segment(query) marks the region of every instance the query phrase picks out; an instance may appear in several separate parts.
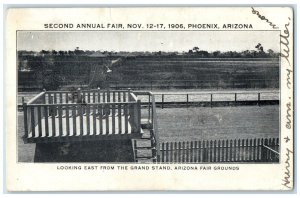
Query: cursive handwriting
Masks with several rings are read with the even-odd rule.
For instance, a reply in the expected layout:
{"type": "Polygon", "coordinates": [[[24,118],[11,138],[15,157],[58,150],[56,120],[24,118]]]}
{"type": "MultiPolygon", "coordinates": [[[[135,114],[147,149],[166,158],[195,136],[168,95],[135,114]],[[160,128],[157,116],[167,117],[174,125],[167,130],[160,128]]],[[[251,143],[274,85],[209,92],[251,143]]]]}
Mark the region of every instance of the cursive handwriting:
{"type": "Polygon", "coordinates": [[[292,70],[288,69],[286,69],[287,73],[287,84],[286,84],[288,89],[291,89],[291,83],[292,85],[291,81],[291,77],[290,77],[292,72],[294,72],[292,70]]]}
{"type": "Polygon", "coordinates": [[[288,188],[293,188],[290,185],[291,181],[290,180],[291,175],[290,168],[291,168],[290,163],[290,154],[294,153],[293,152],[287,148],[286,151],[286,156],[287,158],[285,162],[284,161],[285,165],[285,170],[284,175],[285,175],[283,180],[281,181],[283,181],[282,185],[288,188]]]}
{"type": "Polygon", "coordinates": [[[260,20],[264,20],[274,29],[278,29],[278,27],[270,21],[264,16],[259,13],[260,12],[256,10],[252,7],[251,6],[252,10],[252,13],[258,16],[258,18],[262,19],[260,20]]]}
{"type": "Polygon", "coordinates": [[[287,118],[286,127],[287,129],[291,129],[291,113],[290,115],[291,107],[291,102],[288,102],[286,105],[287,109],[286,113],[287,111],[286,120],[287,118]]]}
{"type": "MultiPolygon", "coordinates": [[[[288,27],[290,24],[290,23],[289,21],[286,25],[285,23],[285,30],[283,31],[285,35],[280,34],[280,44],[281,44],[286,48],[282,50],[285,52],[283,54],[281,51],[281,57],[285,58],[285,59],[288,63],[290,66],[289,58],[288,60],[290,51],[289,44],[289,39],[290,33],[288,27]]],[[[289,20],[291,19],[289,18],[288,18],[289,20]]]]}

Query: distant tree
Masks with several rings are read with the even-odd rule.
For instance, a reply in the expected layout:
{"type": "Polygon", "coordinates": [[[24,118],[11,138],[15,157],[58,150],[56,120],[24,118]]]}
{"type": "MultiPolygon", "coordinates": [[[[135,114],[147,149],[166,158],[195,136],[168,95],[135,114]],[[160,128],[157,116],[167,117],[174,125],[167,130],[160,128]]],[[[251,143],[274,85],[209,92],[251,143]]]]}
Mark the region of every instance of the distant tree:
{"type": "Polygon", "coordinates": [[[275,54],[273,50],[272,49],[268,49],[267,52],[268,52],[269,56],[273,57],[275,54]]]}
{"type": "Polygon", "coordinates": [[[248,58],[252,57],[252,55],[250,51],[248,50],[243,51],[241,52],[241,56],[244,57],[248,58]]]}
{"type": "Polygon", "coordinates": [[[41,50],[40,54],[41,53],[43,55],[49,55],[50,53],[50,51],[45,50],[41,50]]]}
{"type": "Polygon", "coordinates": [[[58,50],[58,54],[61,56],[65,55],[65,52],[60,50],[59,52],[58,50]]]}
{"type": "Polygon", "coordinates": [[[215,51],[212,53],[214,57],[220,57],[218,56],[222,53],[219,51],[215,51]]]}
{"type": "Polygon", "coordinates": [[[52,50],[51,53],[53,55],[57,55],[58,53],[56,50],[52,50]]]}
{"type": "Polygon", "coordinates": [[[251,50],[250,53],[251,51],[251,56],[254,57],[256,57],[258,53],[257,52],[256,50],[251,50]]]}
{"type": "Polygon", "coordinates": [[[80,55],[84,55],[86,53],[82,50],[77,50],[77,48],[74,52],[74,54],[80,56],[80,55]]]}
{"type": "Polygon", "coordinates": [[[197,52],[200,56],[205,57],[209,57],[209,55],[208,51],[207,51],[202,50],[197,52]]]}
{"type": "Polygon", "coordinates": [[[162,51],[159,51],[154,54],[156,55],[162,55],[162,51]]]}
{"type": "Polygon", "coordinates": [[[68,53],[70,56],[75,55],[74,51],[69,50],[68,53]]]}
{"type": "Polygon", "coordinates": [[[195,48],[194,46],[192,50],[194,51],[192,52],[198,52],[199,51],[199,47],[195,46],[195,48]]]}
{"type": "Polygon", "coordinates": [[[255,47],[258,51],[260,53],[264,53],[264,51],[263,47],[259,42],[255,47]]]}

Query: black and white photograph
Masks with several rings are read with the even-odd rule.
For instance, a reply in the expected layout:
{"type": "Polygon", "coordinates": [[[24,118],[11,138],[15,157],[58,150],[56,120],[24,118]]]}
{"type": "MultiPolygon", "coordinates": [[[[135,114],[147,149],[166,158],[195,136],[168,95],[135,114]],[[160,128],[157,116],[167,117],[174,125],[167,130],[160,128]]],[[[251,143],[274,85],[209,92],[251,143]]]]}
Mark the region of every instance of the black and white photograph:
{"type": "Polygon", "coordinates": [[[191,32],[172,31],[17,31],[18,98],[18,162],[97,162],[168,163],[278,163],[280,142],[279,103],[280,43],[278,31],[198,31],[191,32]]]}
{"type": "Polygon", "coordinates": [[[5,37],[6,41],[5,74],[5,124],[7,184],[8,191],[145,191],[179,191],[272,190],[289,191],[294,189],[295,138],[294,123],[294,11],[292,7],[262,7],[250,5],[242,7],[220,7],[216,6],[200,7],[116,7],[12,8],[7,10],[5,37]]]}

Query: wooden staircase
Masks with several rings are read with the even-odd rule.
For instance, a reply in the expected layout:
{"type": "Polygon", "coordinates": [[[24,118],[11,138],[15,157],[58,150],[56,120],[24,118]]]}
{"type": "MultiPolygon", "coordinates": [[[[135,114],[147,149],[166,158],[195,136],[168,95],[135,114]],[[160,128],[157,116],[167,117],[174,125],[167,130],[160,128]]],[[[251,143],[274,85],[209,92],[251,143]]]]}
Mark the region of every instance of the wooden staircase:
{"type": "Polygon", "coordinates": [[[156,163],[160,155],[159,140],[158,129],[156,109],[155,96],[150,92],[145,92],[139,91],[141,92],[134,92],[135,95],[140,96],[147,96],[148,100],[141,102],[143,112],[141,116],[141,120],[140,124],[142,132],[142,137],[137,137],[132,139],[132,145],[134,156],[134,161],[138,163],[156,163]]]}
{"type": "Polygon", "coordinates": [[[157,149],[156,144],[157,144],[152,123],[148,120],[142,119],[141,126],[142,126],[143,134],[141,138],[137,139],[133,139],[133,149],[136,163],[150,163],[157,162],[157,149]]]}

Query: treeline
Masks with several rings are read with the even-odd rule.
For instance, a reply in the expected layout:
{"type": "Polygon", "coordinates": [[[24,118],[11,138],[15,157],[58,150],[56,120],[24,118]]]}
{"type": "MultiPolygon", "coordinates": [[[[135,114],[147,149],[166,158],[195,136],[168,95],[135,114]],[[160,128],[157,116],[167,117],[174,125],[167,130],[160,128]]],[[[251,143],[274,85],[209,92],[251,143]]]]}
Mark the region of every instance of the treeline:
{"type": "Polygon", "coordinates": [[[280,56],[280,53],[275,53],[272,49],[268,49],[266,53],[262,44],[259,43],[256,45],[255,45],[253,50],[245,50],[240,52],[234,51],[228,51],[224,52],[218,51],[209,52],[204,50],[200,50],[200,48],[196,46],[197,47],[194,47],[188,51],[188,54],[192,55],[196,55],[201,57],[210,58],[210,57],[213,58],[275,58],[280,56]]]}
{"type": "Polygon", "coordinates": [[[185,51],[181,52],[172,52],[158,51],[154,52],[144,51],[137,51],[133,52],[119,51],[121,52],[110,51],[80,50],[78,47],[74,50],[63,51],[63,50],[58,51],[54,50],[42,50],[39,52],[22,50],[18,51],[18,56],[92,56],[99,57],[122,56],[126,57],[135,56],[183,56],[181,55],[203,58],[276,58],[280,56],[280,53],[276,53],[271,48],[265,51],[262,45],[259,43],[251,50],[245,50],[240,52],[234,51],[228,51],[224,52],[218,51],[209,52],[205,50],[202,50],[198,47],[194,47],[186,52],[185,51]]]}

